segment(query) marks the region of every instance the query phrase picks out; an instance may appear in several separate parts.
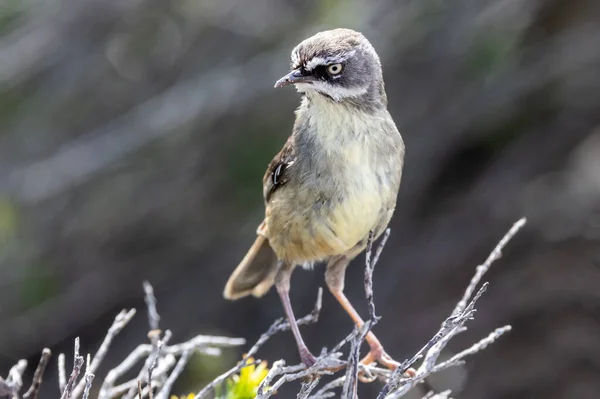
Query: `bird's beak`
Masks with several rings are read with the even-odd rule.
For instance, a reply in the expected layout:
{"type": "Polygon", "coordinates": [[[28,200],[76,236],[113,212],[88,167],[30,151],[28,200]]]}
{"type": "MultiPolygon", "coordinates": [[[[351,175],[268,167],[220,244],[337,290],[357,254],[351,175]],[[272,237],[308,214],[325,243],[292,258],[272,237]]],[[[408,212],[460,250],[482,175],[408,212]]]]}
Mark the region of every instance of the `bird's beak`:
{"type": "Polygon", "coordinates": [[[300,83],[311,83],[316,79],[311,75],[304,75],[300,69],[295,69],[280,79],[276,82],[274,87],[277,88],[283,87],[291,84],[300,83]]]}

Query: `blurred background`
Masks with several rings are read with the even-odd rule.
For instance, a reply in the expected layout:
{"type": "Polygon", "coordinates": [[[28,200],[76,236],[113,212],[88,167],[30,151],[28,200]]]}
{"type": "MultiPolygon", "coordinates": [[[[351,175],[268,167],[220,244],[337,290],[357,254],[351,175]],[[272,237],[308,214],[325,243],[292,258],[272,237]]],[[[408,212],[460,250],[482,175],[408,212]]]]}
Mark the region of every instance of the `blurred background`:
{"type": "MultiPolygon", "coordinates": [[[[365,33],[381,56],[391,113],[406,141],[406,165],[391,237],[374,277],[377,311],[383,318],[374,330],[394,357],[402,361],[426,342],[453,308],[476,268],[511,225],[522,215],[530,220],[486,278],[491,284],[468,331],[451,342],[449,353],[462,349],[500,325],[513,324],[513,331],[487,350],[471,358],[465,368],[429,381],[435,389],[454,388],[458,398],[597,398],[600,391],[600,43],[600,3],[596,0],[350,0],[254,0],[1,0],[0,9],[0,369],[3,375],[18,358],[28,358],[33,369],[44,345],[54,350],[42,397],[57,397],[56,353],[71,353],[74,336],[82,338],[82,351],[95,351],[117,312],[125,306],[138,307],[138,315],[116,341],[99,375],[122,360],[138,343],[148,340],[142,283],[147,278],[155,287],[162,326],[172,329],[175,343],[201,333],[244,337],[251,343],[283,312],[276,293],[229,303],[221,297],[225,281],[251,244],[263,214],[261,179],[266,166],[290,133],[299,96],[292,88],[273,90],[273,83],[288,70],[290,50],[301,40],[321,30],[347,26],[365,33]]],[[[320,322],[302,329],[310,348],[331,347],[350,331],[353,325],[327,291],[320,322]]],[[[175,390],[186,394],[234,363],[248,346],[218,359],[195,358],[175,390]]],[[[292,300],[298,314],[309,312],[324,278],[322,266],[311,272],[297,270],[292,281],[292,300]]],[[[272,339],[258,355],[271,362],[282,357],[293,363],[299,361],[290,332],[272,339]]],[[[362,284],[362,256],[350,267],[345,291],[361,313],[367,315],[362,284]]],[[[361,387],[364,398],[377,391],[376,387],[361,387]]]]}

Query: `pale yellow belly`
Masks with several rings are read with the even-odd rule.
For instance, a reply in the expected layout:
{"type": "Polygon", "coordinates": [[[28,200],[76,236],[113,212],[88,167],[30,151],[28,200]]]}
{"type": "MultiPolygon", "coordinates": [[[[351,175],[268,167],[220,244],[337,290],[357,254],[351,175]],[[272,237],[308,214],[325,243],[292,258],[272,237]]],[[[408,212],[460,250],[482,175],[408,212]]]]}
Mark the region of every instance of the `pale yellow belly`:
{"type": "Polygon", "coordinates": [[[296,263],[322,260],[332,256],[347,253],[368,236],[370,230],[382,230],[381,223],[387,225],[392,214],[376,190],[371,190],[344,196],[342,200],[329,202],[325,204],[312,200],[284,195],[276,199],[268,206],[266,216],[267,233],[271,246],[279,258],[285,261],[296,263]]]}

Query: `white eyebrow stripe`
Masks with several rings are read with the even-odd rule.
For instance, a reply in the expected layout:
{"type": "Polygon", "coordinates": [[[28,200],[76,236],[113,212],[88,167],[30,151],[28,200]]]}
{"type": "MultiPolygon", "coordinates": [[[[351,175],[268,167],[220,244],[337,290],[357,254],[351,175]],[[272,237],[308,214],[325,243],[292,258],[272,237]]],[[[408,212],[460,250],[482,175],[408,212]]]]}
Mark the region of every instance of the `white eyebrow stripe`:
{"type": "Polygon", "coordinates": [[[312,71],[316,67],[322,65],[326,65],[336,63],[340,63],[344,61],[350,57],[355,54],[355,49],[335,56],[329,57],[322,57],[316,56],[307,62],[304,67],[308,71],[312,71]]]}
{"type": "Polygon", "coordinates": [[[297,51],[293,51],[291,55],[291,63],[294,68],[299,67],[300,65],[300,60],[299,55],[297,51]]]}

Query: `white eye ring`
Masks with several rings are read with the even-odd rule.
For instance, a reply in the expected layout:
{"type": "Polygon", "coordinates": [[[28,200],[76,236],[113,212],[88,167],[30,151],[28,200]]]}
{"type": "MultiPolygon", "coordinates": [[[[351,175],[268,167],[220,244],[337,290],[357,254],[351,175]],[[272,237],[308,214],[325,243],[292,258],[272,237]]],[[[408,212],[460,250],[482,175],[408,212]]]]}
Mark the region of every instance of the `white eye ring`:
{"type": "Polygon", "coordinates": [[[341,73],[343,68],[343,67],[341,63],[335,63],[337,64],[332,64],[327,67],[327,72],[331,75],[337,75],[341,73]]]}

